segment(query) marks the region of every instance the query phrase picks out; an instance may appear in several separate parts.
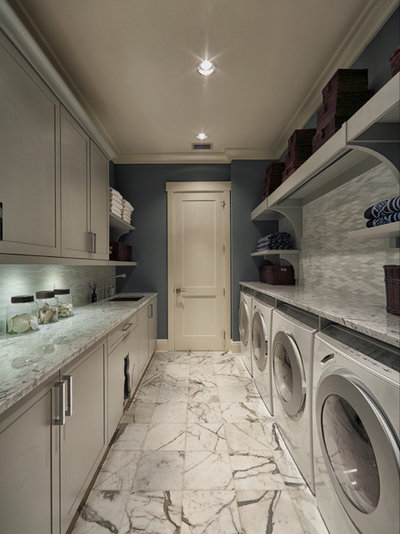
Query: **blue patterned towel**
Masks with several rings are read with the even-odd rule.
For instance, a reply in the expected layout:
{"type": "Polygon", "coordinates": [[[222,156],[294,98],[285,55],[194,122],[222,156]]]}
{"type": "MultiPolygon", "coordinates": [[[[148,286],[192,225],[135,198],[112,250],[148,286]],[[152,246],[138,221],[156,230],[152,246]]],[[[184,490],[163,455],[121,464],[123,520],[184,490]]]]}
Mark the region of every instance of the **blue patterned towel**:
{"type": "Polygon", "coordinates": [[[399,212],[393,213],[390,214],[385,216],[373,219],[366,222],[366,226],[369,227],[373,227],[400,221],[400,210],[399,212]]]}
{"type": "Polygon", "coordinates": [[[286,232],[277,232],[268,235],[258,240],[257,245],[257,251],[266,250],[277,250],[288,249],[292,248],[291,235],[286,232]]]}
{"type": "Polygon", "coordinates": [[[369,207],[364,213],[364,217],[368,219],[375,219],[379,218],[384,217],[393,213],[400,212],[400,195],[391,199],[381,201],[369,207]]]}

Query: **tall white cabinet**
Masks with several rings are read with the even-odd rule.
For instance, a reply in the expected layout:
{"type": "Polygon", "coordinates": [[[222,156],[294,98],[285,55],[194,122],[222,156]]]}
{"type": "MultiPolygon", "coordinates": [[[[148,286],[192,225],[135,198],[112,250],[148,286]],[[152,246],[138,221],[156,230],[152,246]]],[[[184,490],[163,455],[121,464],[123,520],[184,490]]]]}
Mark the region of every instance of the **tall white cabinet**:
{"type": "Polygon", "coordinates": [[[0,32],[0,154],[1,168],[0,191],[0,209],[2,206],[2,235],[0,235],[0,253],[16,253],[54,256],[60,254],[60,241],[59,208],[60,188],[58,162],[59,118],[59,102],[49,89],[3,35],[0,32]]]}

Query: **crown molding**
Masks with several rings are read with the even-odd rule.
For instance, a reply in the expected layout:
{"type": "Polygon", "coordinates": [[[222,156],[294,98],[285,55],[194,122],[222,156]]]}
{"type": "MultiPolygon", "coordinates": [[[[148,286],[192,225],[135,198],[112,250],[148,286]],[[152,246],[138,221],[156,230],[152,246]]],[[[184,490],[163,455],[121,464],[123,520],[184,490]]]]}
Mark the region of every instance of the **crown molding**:
{"type": "Polygon", "coordinates": [[[398,0],[370,0],[349,31],[346,37],[336,51],[309,91],[305,96],[303,100],[303,104],[293,116],[287,126],[283,131],[274,147],[274,151],[278,158],[282,155],[287,148],[287,140],[296,128],[302,128],[318,108],[322,102],[322,97],[321,93],[322,89],[338,68],[349,68],[355,62],[366,47],[378,32],[399,5],[398,0]]]}
{"type": "Polygon", "coordinates": [[[196,152],[180,153],[168,153],[120,154],[113,159],[114,164],[229,164],[233,160],[255,160],[276,159],[274,154],[271,151],[259,149],[227,149],[223,152],[195,153],[196,152]]]}
{"type": "Polygon", "coordinates": [[[80,103],[47,57],[13,10],[5,0],[0,0],[0,28],[32,66],[61,102],[75,118],[86,131],[91,138],[98,144],[108,158],[111,159],[117,156],[115,150],[105,138],[103,134],[88,115],[86,111],[80,103]]]}

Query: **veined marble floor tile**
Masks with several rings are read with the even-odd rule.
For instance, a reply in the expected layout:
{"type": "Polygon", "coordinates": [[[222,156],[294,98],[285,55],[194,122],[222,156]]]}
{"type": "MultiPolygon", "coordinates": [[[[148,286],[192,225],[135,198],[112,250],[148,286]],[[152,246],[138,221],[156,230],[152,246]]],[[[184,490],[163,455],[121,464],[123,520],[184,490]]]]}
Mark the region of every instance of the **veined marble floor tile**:
{"type": "Polygon", "coordinates": [[[309,534],[329,534],[317,508],[315,497],[312,494],[308,487],[304,487],[296,489],[288,489],[287,491],[290,497],[298,518],[299,523],[302,527],[304,533],[309,534]]]}
{"type": "Polygon", "coordinates": [[[258,394],[255,389],[250,388],[250,392],[243,385],[236,387],[218,387],[218,393],[221,403],[234,402],[249,402],[256,398],[257,398],[258,394]]]}
{"type": "Polygon", "coordinates": [[[228,453],[227,452],[189,451],[185,453],[184,482],[184,489],[197,490],[209,490],[220,489],[229,490],[233,489],[233,482],[228,453]]]}
{"type": "Polygon", "coordinates": [[[188,394],[188,400],[190,404],[197,403],[219,403],[219,395],[218,388],[214,387],[209,388],[205,388],[204,386],[197,385],[191,384],[193,385],[189,385],[188,394]]]}
{"type": "Polygon", "coordinates": [[[72,531],[73,534],[103,534],[118,533],[123,517],[123,512],[129,495],[129,491],[107,490],[95,490],[93,489],[88,498],[72,531]]]}
{"type": "Polygon", "coordinates": [[[120,425],[120,431],[116,440],[112,446],[113,450],[141,450],[144,441],[149,428],[149,424],[135,423],[130,423],[132,424],[120,425]]]}
{"type": "Polygon", "coordinates": [[[162,382],[163,378],[163,374],[157,374],[147,379],[146,376],[139,388],[136,394],[135,399],[147,403],[153,403],[157,399],[158,395],[162,382]]]}
{"type": "Polygon", "coordinates": [[[214,370],[216,375],[231,375],[248,377],[247,371],[237,361],[233,360],[228,362],[218,363],[214,363],[214,370]]]}
{"type": "Polygon", "coordinates": [[[187,424],[186,447],[186,451],[226,451],[227,449],[224,430],[222,423],[202,423],[198,424],[187,424]]]}
{"type": "Polygon", "coordinates": [[[189,364],[177,363],[170,363],[166,366],[164,375],[166,375],[177,378],[188,378],[190,369],[190,365],[189,364]]]}
{"type": "Polygon", "coordinates": [[[220,388],[238,388],[244,387],[250,391],[257,391],[251,378],[245,376],[241,376],[225,374],[217,374],[216,377],[217,386],[220,388]]]}
{"type": "Polygon", "coordinates": [[[125,415],[132,418],[131,422],[136,423],[150,423],[153,413],[155,407],[155,403],[148,403],[140,401],[135,399],[127,411],[125,415]]]}
{"type": "Polygon", "coordinates": [[[190,371],[191,375],[196,373],[201,374],[205,376],[212,377],[215,375],[214,365],[212,361],[206,360],[208,362],[206,363],[203,362],[198,359],[195,359],[191,361],[190,367],[190,371]]]}
{"type": "Polygon", "coordinates": [[[188,404],[187,419],[187,423],[222,423],[223,419],[222,418],[221,410],[219,402],[199,402],[190,400],[188,404]]]}
{"type": "Polygon", "coordinates": [[[169,403],[155,404],[155,405],[151,421],[151,423],[168,423],[166,422],[175,423],[186,423],[187,417],[187,402],[171,402],[169,403]]]}
{"type": "Polygon", "coordinates": [[[237,490],[251,490],[274,489],[285,489],[285,484],[277,466],[274,456],[268,452],[256,451],[246,451],[244,452],[230,452],[230,458],[235,488],[237,490]]]}
{"type": "Polygon", "coordinates": [[[237,492],[237,499],[241,524],[246,534],[258,534],[262,533],[285,534],[291,533],[300,534],[306,534],[306,532],[299,523],[297,515],[288,492],[284,490],[249,490],[237,492]]]}
{"type": "Polygon", "coordinates": [[[188,397],[188,378],[175,378],[165,375],[160,388],[159,393],[157,397],[157,403],[179,402],[183,401],[187,401],[188,397]]]}
{"type": "Polygon", "coordinates": [[[225,423],[225,432],[229,450],[234,451],[269,451],[273,456],[273,451],[271,443],[271,426],[265,423],[255,422],[242,422],[238,423],[225,423]]]}
{"type": "Polygon", "coordinates": [[[143,446],[143,450],[148,450],[159,451],[163,450],[168,451],[180,451],[185,449],[186,431],[186,423],[152,423],[149,427],[143,446]]]}
{"type": "Polygon", "coordinates": [[[215,373],[209,374],[205,372],[195,371],[191,373],[189,379],[189,387],[194,387],[208,389],[217,387],[215,373]]]}
{"type": "Polygon", "coordinates": [[[252,401],[244,401],[240,402],[221,402],[221,406],[222,416],[225,422],[231,423],[246,422],[255,422],[259,421],[256,410],[254,406],[252,401]]]}
{"type": "Polygon", "coordinates": [[[211,491],[184,491],[183,496],[183,510],[181,534],[242,534],[235,493],[234,491],[223,491],[213,490],[211,491]]]}
{"type": "Polygon", "coordinates": [[[139,463],[134,480],[132,488],[135,491],[173,490],[182,490],[183,486],[183,481],[184,459],[185,455],[183,451],[143,451],[139,459],[139,463]]]}
{"type": "Polygon", "coordinates": [[[103,465],[94,485],[94,488],[98,490],[130,490],[132,486],[134,478],[136,472],[141,451],[137,451],[111,450],[106,460],[103,465]]]}
{"type": "Polygon", "coordinates": [[[182,510],[182,491],[166,490],[164,491],[142,492],[132,492],[129,496],[126,503],[120,529],[118,534],[132,534],[136,533],[153,534],[180,534],[181,530],[182,510]]]}

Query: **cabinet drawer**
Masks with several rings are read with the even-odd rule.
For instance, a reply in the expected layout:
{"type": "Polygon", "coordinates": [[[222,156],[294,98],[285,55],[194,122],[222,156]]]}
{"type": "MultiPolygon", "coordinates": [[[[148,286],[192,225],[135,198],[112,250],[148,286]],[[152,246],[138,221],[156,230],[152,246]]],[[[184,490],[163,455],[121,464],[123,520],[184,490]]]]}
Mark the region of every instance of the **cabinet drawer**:
{"type": "Polygon", "coordinates": [[[125,321],[116,327],[108,336],[108,354],[110,354],[129,334],[137,323],[138,321],[138,314],[139,313],[135,312],[125,321]]]}

